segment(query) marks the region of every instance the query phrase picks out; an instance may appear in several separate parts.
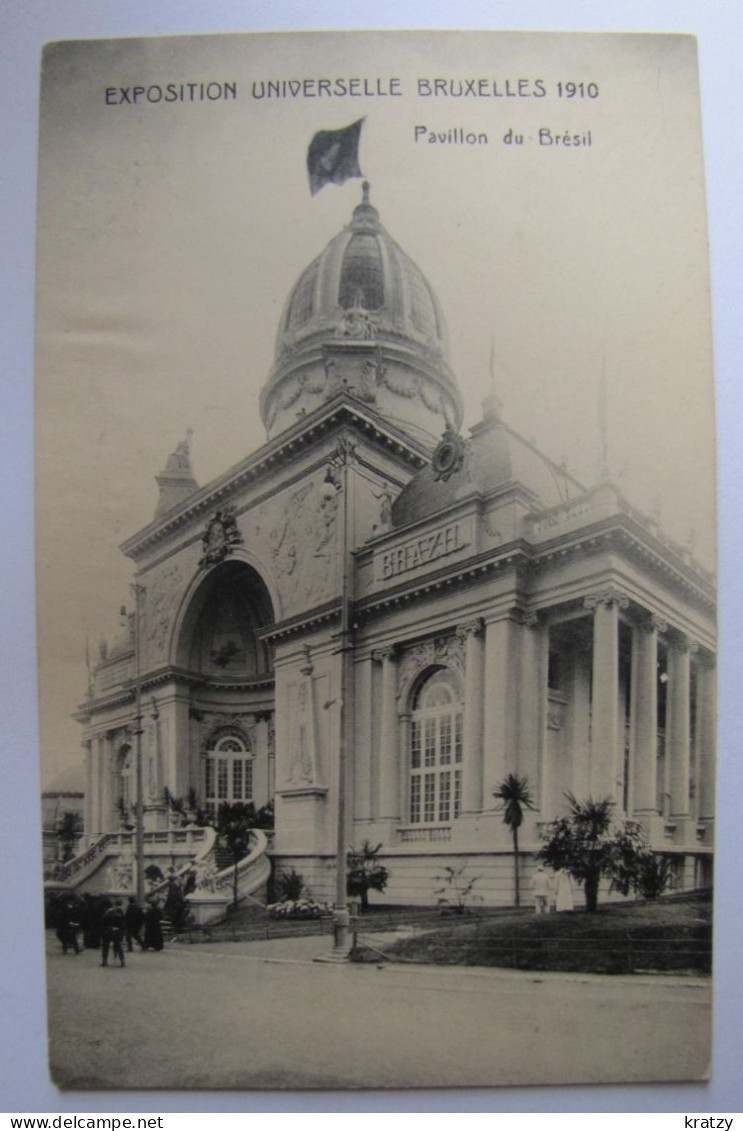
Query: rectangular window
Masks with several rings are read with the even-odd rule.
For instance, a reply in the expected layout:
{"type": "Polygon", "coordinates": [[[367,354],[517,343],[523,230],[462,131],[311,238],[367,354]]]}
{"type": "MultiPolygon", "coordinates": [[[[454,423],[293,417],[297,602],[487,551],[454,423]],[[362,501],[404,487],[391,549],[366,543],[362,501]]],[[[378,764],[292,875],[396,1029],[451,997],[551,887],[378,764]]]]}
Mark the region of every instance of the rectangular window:
{"type": "Polygon", "coordinates": [[[411,768],[415,769],[420,768],[421,762],[421,727],[419,722],[413,721],[411,725],[411,768]]]}
{"type": "Polygon", "coordinates": [[[424,822],[430,823],[435,820],[435,787],[436,775],[432,773],[428,773],[424,775],[424,822]]]}
{"type": "Polygon", "coordinates": [[[414,776],[411,780],[410,813],[410,819],[411,823],[420,823],[421,817],[421,780],[420,776],[414,776]]]}
{"type": "Polygon", "coordinates": [[[207,800],[212,800],[214,797],[214,766],[211,758],[206,758],[205,763],[205,796],[207,800]]]}
{"type": "Polygon", "coordinates": [[[440,774],[439,781],[439,821],[450,821],[451,784],[451,771],[445,771],[440,774]]]}
{"type": "Polygon", "coordinates": [[[440,764],[447,765],[451,763],[452,745],[452,722],[450,714],[440,718],[439,727],[440,753],[439,758],[440,764]]]}
{"type": "Polygon", "coordinates": [[[235,801],[243,800],[243,761],[240,759],[235,759],[232,764],[233,774],[233,781],[232,796],[235,801]]]}
{"type": "Polygon", "coordinates": [[[245,760],[244,765],[244,775],[245,781],[244,790],[244,800],[252,800],[253,794],[253,764],[252,760],[245,760]]]}
{"type": "Polygon", "coordinates": [[[455,762],[461,763],[463,755],[463,717],[462,713],[458,713],[455,717],[455,762]]]}
{"type": "Polygon", "coordinates": [[[425,719],[425,766],[431,766],[435,765],[436,757],[436,719],[425,719]]]}
{"type": "Polygon", "coordinates": [[[217,796],[220,801],[224,800],[228,800],[229,794],[228,760],[221,758],[217,760],[217,796]]]}
{"type": "Polygon", "coordinates": [[[455,819],[459,817],[461,812],[462,777],[462,770],[454,770],[454,794],[453,815],[455,819]]]}

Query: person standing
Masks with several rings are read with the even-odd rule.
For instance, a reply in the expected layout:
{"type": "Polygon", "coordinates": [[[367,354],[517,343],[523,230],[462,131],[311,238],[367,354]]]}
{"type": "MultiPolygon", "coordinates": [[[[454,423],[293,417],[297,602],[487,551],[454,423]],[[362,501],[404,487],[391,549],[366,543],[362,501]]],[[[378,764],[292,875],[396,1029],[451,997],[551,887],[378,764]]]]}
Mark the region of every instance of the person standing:
{"type": "Polygon", "coordinates": [[[156,951],[162,951],[164,944],[164,940],[161,922],[162,916],[157,900],[151,899],[144,914],[144,935],[143,950],[152,949],[156,951]]]}
{"type": "Polygon", "coordinates": [[[126,966],[122,944],[125,932],[125,920],[120,900],[115,900],[113,906],[106,911],[103,921],[102,958],[101,966],[107,966],[109,949],[112,945],[114,957],[118,957],[121,967],[126,966]]]}
{"type": "Polygon", "coordinates": [[[574,896],[572,880],[570,874],[563,870],[559,870],[556,874],[555,879],[555,909],[557,912],[574,911],[574,896]]]}
{"type": "Polygon", "coordinates": [[[137,902],[135,896],[129,896],[128,902],[124,914],[127,951],[130,954],[133,950],[133,940],[136,940],[140,947],[143,948],[143,944],[141,933],[145,917],[144,912],[137,902]]]}
{"type": "Polygon", "coordinates": [[[63,904],[59,912],[57,929],[56,934],[63,947],[63,954],[67,955],[68,947],[72,947],[76,955],[80,953],[80,949],[77,937],[77,932],[79,925],[77,921],[74,900],[68,899],[63,904]]]}
{"type": "Polygon", "coordinates": [[[551,886],[550,879],[545,870],[543,865],[539,864],[532,879],[531,885],[535,908],[535,913],[538,915],[547,913],[548,911],[551,886]]]}

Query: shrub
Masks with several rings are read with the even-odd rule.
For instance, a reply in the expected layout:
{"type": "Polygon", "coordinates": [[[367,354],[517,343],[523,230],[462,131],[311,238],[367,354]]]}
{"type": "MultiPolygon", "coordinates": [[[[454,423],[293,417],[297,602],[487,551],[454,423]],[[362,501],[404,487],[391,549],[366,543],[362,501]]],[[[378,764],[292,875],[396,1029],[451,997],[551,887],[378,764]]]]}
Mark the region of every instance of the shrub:
{"type": "Polygon", "coordinates": [[[368,909],[369,903],[368,894],[371,889],[381,892],[385,889],[389,876],[389,870],[379,862],[377,858],[382,847],[381,843],[373,847],[367,839],[360,849],[350,849],[347,855],[347,868],[346,887],[347,895],[360,897],[362,910],[368,909]]]}
{"type": "Polygon", "coordinates": [[[289,872],[284,871],[280,872],[276,879],[276,888],[279,898],[278,902],[295,901],[300,900],[305,890],[305,884],[303,876],[293,868],[289,872]]]}
{"type": "Polygon", "coordinates": [[[673,886],[673,872],[671,862],[668,857],[649,854],[642,859],[634,885],[635,889],[640,896],[647,899],[654,899],[673,886]]]}
{"type": "Polygon", "coordinates": [[[444,885],[434,892],[440,909],[443,913],[464,914],[466,902],[480,876],[470,877],[466,875],[467,863],[462,861],[459,865],[445,867],[445,875],[436,878],[444,885]]]}

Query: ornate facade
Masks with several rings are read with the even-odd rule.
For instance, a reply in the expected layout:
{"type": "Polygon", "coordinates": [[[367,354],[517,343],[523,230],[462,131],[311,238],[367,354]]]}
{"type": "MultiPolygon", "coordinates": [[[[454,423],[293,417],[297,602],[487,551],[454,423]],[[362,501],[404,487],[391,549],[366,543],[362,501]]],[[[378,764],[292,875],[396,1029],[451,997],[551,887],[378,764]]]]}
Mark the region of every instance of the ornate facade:
{"type": "Polygon", "coordinates": [[[585,488],[507,426],[492,402],[466,438],[460,435],[463,403],[448,362],[444,318],[428,281],[383,228],[366,189],[350,223],[297,279],[279,323],[275,362],[260,401],[268,439],[263,447],[201,489],[193,478],[186,440],[157,478],[160,493],[154,521],[122,546],[135,565],[141,612],[110,651],[103,646],[88,698],[79,711],[87,757],[85,829],[91,842],[113,828],[131,801],[136,669],[141,675],[143,783],[146,829],[167,829],[164,790],[214,806],[221,800],[275,801],[274,855],[280,867],[297,867],[317,897],[333,899],[338,813],[339,752],[345,750],[345,843],[380,842],[391,875],[386,900],[429,904],[446,864],[468,858],[479,877],[477,892],[488,904],[512,901],[511,841],[492,792],[509,771],[527,777],[537,806],[521,832],[526,861],[539,845],[539,826],[560,812],[565,794],[614,798],[617,812],[641,820],[655,849],[672,857],[680,885],[710,883],[714,782],[715,593],[713,579],[607,481],[585,488]]]}

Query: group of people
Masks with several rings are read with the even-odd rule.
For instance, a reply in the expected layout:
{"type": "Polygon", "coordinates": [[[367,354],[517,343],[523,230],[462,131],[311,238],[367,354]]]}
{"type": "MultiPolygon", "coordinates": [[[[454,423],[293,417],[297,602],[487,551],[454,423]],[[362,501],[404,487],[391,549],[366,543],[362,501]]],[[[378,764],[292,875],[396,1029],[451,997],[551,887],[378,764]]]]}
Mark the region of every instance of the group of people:
{"type": "Polygon", "coordinates": [[[82,952],[77,933],[82,930],[84,948],[101,949],[101,966],[108,966],[109,953],[113,952],[113,958],[118,959],[121,966],[125,965],[124,943],[129,954],[133,951],[135,942],[144,950],[162,951],[164,944],[161,907],[156,899],[149,899],[144,910],[133,895],[129,897],[125,908],[120,898],[85,895],[81,901],[70,898],[64,901],[57,911],[57,924],[56,933],[65,955],[70,948],[76,954],[82,952]]]}
{"type": "Polygon", "coordinates": [[[536,914],[545,914],[552,911],[561,912],[574,911],[574,894],[571,876],[566,872],[561,870],[549,875],[542,864],[538,864],[531,883],[534,906],[536,914]]]}

